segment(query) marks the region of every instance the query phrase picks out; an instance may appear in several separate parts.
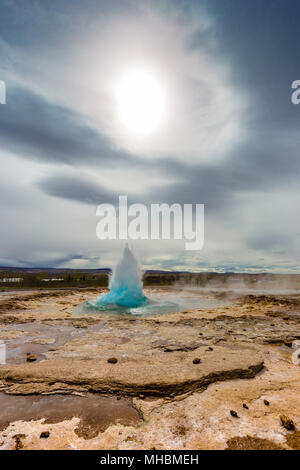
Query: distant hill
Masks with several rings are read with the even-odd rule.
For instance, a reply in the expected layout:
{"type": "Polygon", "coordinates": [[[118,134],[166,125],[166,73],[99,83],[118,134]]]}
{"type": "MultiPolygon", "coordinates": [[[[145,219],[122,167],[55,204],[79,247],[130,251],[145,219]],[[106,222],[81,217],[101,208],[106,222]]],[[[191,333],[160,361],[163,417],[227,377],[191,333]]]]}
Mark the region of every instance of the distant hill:
{"type": "MultiPolygon", "coordinates": [[[[89,274],[98,273],[102,273],[106,274],[111,272],[110,268],[85,269],[83,268],[58,268],[36,267],[16,267],[0,266],[0,271],[7,272],[21,272],[34,274],[38,274],[46,272],[50,274],[55,274],[73,272],[79,272],[89,274]]],[[[184,274],[188,271],[180,271],[158,270],[146,270],[145,273],[150,274],[164,274],[169,273],[184,274]]]]}
{"type": "Polygon", "coordinates": [[[107,273],[112,272],[110,268],[87,269],[75,268],[58,268],[36,267],[14,267],[0,266],[0,271],[13,272],[24,272],[28,273],[37,274],[45,272],[50,273],[75,272],[88,273],[107,273]]]}

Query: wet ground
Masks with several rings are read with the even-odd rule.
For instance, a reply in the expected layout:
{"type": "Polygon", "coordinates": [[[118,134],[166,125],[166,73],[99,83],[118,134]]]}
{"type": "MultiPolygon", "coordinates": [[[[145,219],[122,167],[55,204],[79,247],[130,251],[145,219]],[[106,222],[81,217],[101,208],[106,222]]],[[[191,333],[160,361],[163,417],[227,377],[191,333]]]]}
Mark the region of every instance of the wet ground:
{"type": "Polygon", "coordinates": [[[0,431],[2,431],[12,422],[21,420],[25,421],[30,420],[44,420],[44,423],[49,424],[57,423],[77,417],[80,421],[75,431],[78,436],[88,439],[95,437],[113,424],[119,423],[123,425],[135,425],[141,421],[141,415],[133,406],[131,400],[124,398],[107,397],[90,394],[83,396],[62,395],[44,396],[39,395],[17,396],[0,393],[1,412],[0,419],[0,431]]]}
{"type": "Polygon", "coordinates": [[[186,289],[153,288],[146,291],[146,295],[181,302],[180,312],[145,317],[94,315],[74,315],[74,308],[99,294],[97,289],[81,289],[16,292],[0,295],[0,428],[0,449],[66,449],[70,448],[83,449],[146,449],[275,448],[300,448],[299,430],[300,426],[299,396],[300,392],[300,365],[291,360],[300,339],[300,297],[298,293],[238,292],[215,289],[209,292],[186,289]],[[283,414],[294,422],[294,430],[285,429],[280,421],[283,414]],[[40,437],[43,432],[50,433],[48,437],[40,437]]]}
{"type": "Polygon", "coordinates": [[[72,311],[73,315],[115,315],[119,316],[130,315],[134,317],[138,317],[162,315],[181,312],[193,309],[205,310],[211,308],[216,308],[225,305],[229,301],[227,296],[217,293],[213,295],[209,292],[202,292],[191,290],[182,290],[178,289],[171,293],[165,292],[159,295],[151,294],[141,306],[133,308],[129,308],[115,305],[102,305],[97,303],[95,299],[84,302],[75,307],[72,311]]]}

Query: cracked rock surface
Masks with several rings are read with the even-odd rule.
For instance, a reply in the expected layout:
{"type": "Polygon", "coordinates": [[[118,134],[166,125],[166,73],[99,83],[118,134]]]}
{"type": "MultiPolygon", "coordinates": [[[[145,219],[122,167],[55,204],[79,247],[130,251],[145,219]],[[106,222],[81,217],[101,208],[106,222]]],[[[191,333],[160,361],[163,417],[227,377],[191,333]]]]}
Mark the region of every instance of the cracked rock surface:
{"type": "MultiPolygon", "coordinates": [[[[21,399],[30,402],[33,396],[50,398],[31,418],[28,412],[6,417],[5,427],[0,432],[0,449],[24,448],[133,449],[212,449],[235,448],[297,448],[299,443],[300,411],[297,405],[300,389],[300,365],[292,363],[293,343],[300,340],[300,295],[238,295],[228,292],[223,307],[187,310],[178,313],[145,317],[92,315],[73,316],[72,309],[78,304],[99,294],[98,290],[67,290],[20,292],[0,297],[0,339],[6,344],[6,361],[0,365],[0,401],[21,399]],[[51,398],[69,397],[68,413],[49,417],[48,409],[51,405],[51,398]],[[99,415],[88,411],[91,406],[97,407],[97,399],[105,412],[105,406],[113,409],[111,422],[106,419],[104,427],[90,417],[99,415]],[[280,424],[280,415],[287,415],[296,425],[294,432],[289,432],[280,424]],[[26,356],[33,353],[38,359],[27,363],[26,356]],[[72,405],[72,397],[87,405],[72,405]],[[42,432],[49,432],[48,439],[39,439],[42,432]],[[132,406],[139,415],[139,419],[133,419],[132,406]],[[86,432],[78,432],[82,427],[83,414],[86,432]],[[105,396],[109,399],[104,406],[101,402],[105,396]],[[15,435],[21,436],[16,444],[15,435]],[[118,361],[107,362],[112,357],[118,361]]],[[[163,296],[168,290],[164,287],[147,291],[163,296]]],[[[202,293],[194,291],[191,295],[201,297],[202,293]]],[[[174,290],[174,295],[180,295],[180,291],[174,290]]]]}

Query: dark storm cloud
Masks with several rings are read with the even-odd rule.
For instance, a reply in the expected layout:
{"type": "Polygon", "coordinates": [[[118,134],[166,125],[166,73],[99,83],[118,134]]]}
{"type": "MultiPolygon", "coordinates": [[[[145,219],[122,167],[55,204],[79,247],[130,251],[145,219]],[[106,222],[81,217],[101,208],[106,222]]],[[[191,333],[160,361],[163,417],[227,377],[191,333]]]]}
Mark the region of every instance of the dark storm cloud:
{"type": "MultiPolygon", "coordinates": [[[[211,213],[225,209],[231,208],[238,203],[238,197],[242,192],[263,191],[267,192],[297,181],[300,168],[300,162],[297,146],[281,140],[279,136],[274,136],[267,147],[263,136],[243,143],[225,160],[216,166],[206,164],[198,165],[184,165],[180,163],[166,160],[157,162],[157,166],[163,174],[176,176],[180,175],[181,180],[172,185],[162,186],[150,192],[145,196],[136,196],[132,202],[152,203],[157,202],[178,203],[204,203],[211,213]]],[[[58,175],[43,179],[39,184],[40,189],[50,195],[92,204],[106,202],[114,204],[118,196],[118,192],[103,190],[101,186],[82,179],[82,175],[78,171],[78,174],[69,175],[65,178],[58,175]]],[[[153,166],[153,162],[139,162],[138,168],[145,171],[153,166]]]]}
{"type": "Polygon", "coordinates": [[[37,186],[46,194],[59,198],[66,199],[88,204],[95,205],[104,203],[117,204],[117,196],[111,191],[107,190],[85,178],[79,175],[78,176],[58,175],[54,175],[37,181],[37,186]]]}
{"type": "MultiPolygon", "coordinates": [[[[151,201],[193,203],[199,202],[207,204],[210,210],[220,209],[230,203],[234,202],[237,192],[270,188],[290,182],[297,178],[300,168],[300,162],[298,154],[298,142],[287,137],[283,139],[281,133],[260,128],[260,123],[254,123],[250,132],[252,137],[241,144],[222,162],[216,166],[207,164],[187,165],[169,160],[156,162],[157,168],[166,174],[177,176],[180,175],[183,181],[167,187],[162,187],[147,195],[147,199],[151,201]]],[[[113,161],[135,161],[132,157],[111,148],[105,138],[85,125],[80,117],[68,109],[54,105],[22,88],[10,93],[7,106],[0,108],[0,135],[2,147],[23,157],[49,163],[69,164],[74,167],[113,161]]],[[[100,201],[111,202],[117,197],[91,182],[83,180],[80,174],[63,178],[59,174],[40,181],[39,188],[49,195],[94,204],[100,201]]],[[[138,168],[145,171],[154,166],[151,161],[136,162],[138,168]]]]}
{"type": "Polygon", "coordinates": [[[203,165],[185,166],[178,163],[160,162],[160,168],[166,172],[181,175],[183,181],[156,191],[152,195],[155,201],[194,203],[198,202],[208,204],[211,211],[221,209],[236,201],[239,194],[243,192],[267,191],[284,187],[297,181],[300,165],[298,146],[294,139],[283,139],[277,132],[272,135],[253,133],[252,138],[242,143],[221,163],[216,166],[212,165],[203,165]]]}
{"type": "MultiPolygon", "coordinates": [[[[251,98],[252,104],[252,113],[250,117],[258,124],[257,120],[260,120],[261,130],[268,129],[273,129],[277,132],[288,126],[292,130],[299,130],[299,108],[291,105],[291,85],[292,81],[299,78],[299,60],[297,56],[296,48],[299,41],[299,25],[300,3],[294,0],[254,0],[241,2],[212,0],[204,0],[205,7],[215,20],[215,34],[219,58],[221,62],[227,62],[231,64],[231,79],[237,89],[245,90],[251,98]]],[[[199,45],[201,38],[195,38],[194,43],[199,45]]],[[[188,2],[192,4],[198,2],[188,2]]]]}
{"type": "Polygon", "coordinates": [[[15,262],[17,266],[25,267],[40,268],[47,268],[58,267],[74,260],[78,260],[87,259],[86,257],[80,254],[68,254],[68,255],[56,258],[49,260],[42,261],[38,263],[36,262],[31,262],[30,260],[26,259],[15,259],[15,262]]]}
{"type": "Polygon", "coordinates": [[[69,109],[53,104],[23,88],[7,88],[7,104],[0,107],[0,130],[1,148],[17,154],[22,157],[49,163],[75,164],[79,165],[86,164],[97,164],[105,161],[125,159],[124,153],[114,150],[103,136],[87,126],[79,115],[69,109]]]}

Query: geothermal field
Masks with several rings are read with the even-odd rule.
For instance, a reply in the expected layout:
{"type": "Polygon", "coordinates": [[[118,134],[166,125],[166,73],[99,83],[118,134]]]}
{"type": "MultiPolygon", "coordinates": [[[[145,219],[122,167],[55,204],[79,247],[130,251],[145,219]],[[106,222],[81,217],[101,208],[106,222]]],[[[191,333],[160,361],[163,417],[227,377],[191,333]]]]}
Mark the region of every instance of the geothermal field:
{"type": "Polygon", "coordinates": [[[129,249],[125,248],[123,255],[111,278],[110,288],[89,288],[6,290],[0,293],[0,449],[300,449],[300,410],[299,405],[300,383],[300,290],[280,282],[258,282],[253,286],[242,285],[238,275],[233,277],[230,285],[224,285],[215,279],[204,287],[184,282],[167,286],[159,285],[143,288],[138,265],[129,249]]]}

